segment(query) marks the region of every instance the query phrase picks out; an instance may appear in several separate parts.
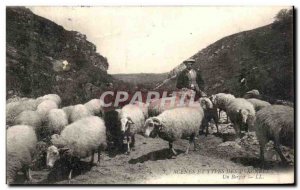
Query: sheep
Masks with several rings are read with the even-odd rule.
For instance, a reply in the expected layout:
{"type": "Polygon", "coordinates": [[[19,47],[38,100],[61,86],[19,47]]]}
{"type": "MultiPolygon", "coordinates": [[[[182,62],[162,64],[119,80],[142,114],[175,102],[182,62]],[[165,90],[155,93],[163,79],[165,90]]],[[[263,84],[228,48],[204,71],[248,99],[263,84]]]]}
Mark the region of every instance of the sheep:
{"type": "Polygon", "coordinates": [[[37,138],[34,130],[31,126],[23,125],[16,125],[9,128],[6,133],[7,141],[7,146],[6,150],[7,158],[7,163],[6,167],[7,171],[7,183],[9,184],[13,183],[17,175],[17,172],[21,170],[23,171],[27,179],[27,180],[31,181],[32,179],[30,172],[30,167],[29,167],[32,161],[32,157],[34,153],[37,141],[37,138]]]}
{"type": "Polygon", "coordinates": [[[272,105],[268,102],[261,100],[253,98],[248,99],[246,100],[248,101],[252,104],[253,104],[254,107],[256,112],[263,108],[267,106],[268,106],[272,105]]]}
{"type": "MultiPolygon", "coordinates": [[[[221,111],[225,111],[226,113],[226,108],[228,104],[231,100],[235,99],[235,96],[231,94],[219,93],[218,94],[212,95],[210,98],[214,106],[219,109],[219,117],[220,119],[220,115],[221,111]]],[[[227,116],[227,124],[228,122],[228,114],[227,116]]]]}
{"type": "Polygon", "coordinates": [[[248,131],[248,129],[253,127],[254,122],[255,118],[255,111],[254,107],[250,102],[243,98],[235,98],[229,102],[226,109],[229,117],[232,122],[237,136],[241,136],[241,130],[245,130],[248,131]]]}
{"type": "Polygon", "coordinates": [[[42,116],[43,120],[44,121],[46,117],[46,116],[51,109],[57,109],[58,107],[58,105],[56,104],[57,103],[51,100],[44,100],[44,101],[40,103],[37,107],[37,112],[42,116]]]}
{"type": "Polygon", "coordinates": [[[255,125],[254,124],[256,133],[260,146],[260,159],[264,165],[264,149],[265,145],[270,141],[268,140],[274,140],[274,148],[279,155],[283,164],[287,164],[287,160],[281,152],[280,145],[288,146],[294,148],[294,110],[292,107],[280,105],[272,105],[264,108],[257,112],[256,116],[255,125]]]}
{"type": "Polygon", "coordinates": [[[37,108],[37,104],[36,100],[32,99],[25,98],[27,99],[22,99],[18,101],[14,102],[10,102],[6,104],[6,123],[9,125],[13,125],[15,119],[20,113],[24,111],[29,110],[35,111],[37,108]]]}
{"type": "Polygon", "coordinates": [[[46,124],[49,129],[50,133],[53,134],[60,134],[60,133],[67,124],[68,126],[68,120],[67,116],[63,110],[61,109],[53,109],[51,110],[50,110],[46,117],[46,124]]]}
{"type": "Polygon", "coordinates": [[[107,135],[108,147],[110,151],[113,148],[118,151],[122,150],[123,144],[123,134],[121,130],[121,122],[119,119],[119,114],[120,112],[116,110],[108,110],[110,111],[106,111],[103,118],[105,122],[107,133],[107,135]]]}
{"type": "Polygon", "coordinates": [[[242,97],[246,99],[252,98],[255,98],[260,99],[261,98],[260,93],[257,89],[253,89],[253,90],[246,92],[244,96],[242,97]]]}
{"type": "Polygon", "coordinates": [[[208,122],[210,122],[212,118],[213,119],[216,125],[217,131],[217,133],[219,133],[218,124],[218,120],[219,120],[218,116],[218,112],[216,108],[214,108],[212,103],[210,99],[206,97],[201,97],[203,98],[199,98],[199,100],[200,104],[204,111],[204,120],[203,118],[201,128],[200,131],[201,134],[206,127],[206,131],[205,136],[209,135],[208,134],[208,129],[209,125],[208,122]]]}
{"type": "Polygon", "coordinates": [[[121,123],[121,131],[124,133],[124,137],[127,145],[127,152],[125,153],[129,154],[131,150],[130,147],[130,144],[133,148],[135,144],[135,134],[140,132],[141,133],[143,132],[143,128],[145,120],[145,117],[142,109],[139,105],[129,104],[123,107],[120,111],[119,116],[119,120],[121,123]]]}
{"type": "Polygon", "coordinates": [[[102,117],[104,115],[104,111],[102,106],[103,104],[102,100],[100,99],[93,99],[88,102],[83,105],[91,112],[89,113],[93,113],[91,114],[96,115],[102,117]]]}
{"type": "Polygon", "coordinates": [[[41,97],[37,98],[37,101],[40,103],[44,101],[45,100],[51,100],[55,102],[59,107],[61,103],[62,102],[60,96],[59,96],[56,94],[48,94],[46,95],[45,95],[41,97]]]}
{"type": "Polygon", "coordinates": [[[137,102],[139,101],[135,102],[132,104],[137,105],[142,109],[144,116],[144,118],[147,119],[149,115],[148,112],[149,103],[137,102]]]}
{"type": "Polygon", "coordinates": [[[70,121],[73,122],[74,122],[85,117],[91,116],[92,114],[85,106],[81,104],[76,104],[78,105],[75,105],[70,116],[70,121]]]}
{"type": "Polygon", "coordinates": [[[71,166],[69,175],[68,179],[71,180],[72,176],[73,167],[72,163],[77,160],[91,156],[91,165],[94,161],[94,155],[95,151],[98,151],[98,164],[100,164],[100,158],[101,150],[105,149],[107,145],[106,140],[106,129],[104,121],[100,118],[96,116],[90,116],[81,119],[71,124],[66,126],[63,130],[60,135],[56,134],[52,136],[52,143],[54,144],[47,148],[47,153],[46,162],[48,167],[52,168],[57,160],[62,159],[66,159],[71,162],[71,166]]]}
{"type": "Polygon", "coordinates": [[[181,108],[176,108],[165,111],[156,117],[152,117],[146,120],[145,125],[145,136],[154,138],[158,135],[161,138],[169,142],[169,149],[176,157],[177,153],[173,147],[173,142],[177,140],[177,139],[189,137],[189,144],[186,150],[186,154],[188,154],[191,142],[195,143],[194,144],[195,151],[197,147],[195,140],[195,136],[197,133],[204,117],[204,113],[202,107],[179,107],[181,108]]]}
{"type": "Polygon", "coordinates": [[[169,97],[164,97],[153,101],[149,103],[148,110],[148,115],[151,117],[156,116],[162,113],[163,111],[171,109],[178,107],[186,107],[189,103],[190,102],[189,100],[184,98],[182,100],[181,97],[183,96],[179,95],[181,96],[169,97]],[[172,100],[173,97],[174,102],[170,101],[172,100]]]}
{"type": "Polygon", "coordinates": [[[16,119],[14,121],[14,125],[28,125],[36,128],[42,125],[42,118],[38,112],[29,110],[27,110],[22,112],[16,117],[16,119]]]}
{"type": "Polygon", "coordinates": [[[71,115],[74,107],[72,104],[71,106],[63,107],[62,109],[65,113],[68,119],[69,124],[71,121],[71,115]]]}

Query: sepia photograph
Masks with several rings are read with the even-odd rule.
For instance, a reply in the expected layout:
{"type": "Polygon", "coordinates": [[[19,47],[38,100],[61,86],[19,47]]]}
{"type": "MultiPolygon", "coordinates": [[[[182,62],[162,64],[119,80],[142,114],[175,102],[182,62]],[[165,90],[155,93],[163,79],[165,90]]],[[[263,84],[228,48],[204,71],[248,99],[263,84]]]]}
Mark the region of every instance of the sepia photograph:
{"type": "Polygon", "coordinates": [[[295,185],[296,176],[295,89],[296,78],[295,41],[295,8],[291,6],[5,6],[6,94],[5,130],[6,150],[5,171],[6,185],[100,185],[272,185],[276,184],[295,185]]]}

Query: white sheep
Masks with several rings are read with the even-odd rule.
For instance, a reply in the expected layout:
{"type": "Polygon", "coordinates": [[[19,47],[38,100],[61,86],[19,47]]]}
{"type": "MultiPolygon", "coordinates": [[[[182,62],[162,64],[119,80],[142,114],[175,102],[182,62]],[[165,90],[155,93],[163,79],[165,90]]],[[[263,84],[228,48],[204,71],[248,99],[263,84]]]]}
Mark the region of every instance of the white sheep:
{"type": "Polygon", "coordinates": [[[227,106],[226,110],[230,119],[232,122],[237,136],[240,136],[241,134],[241,130],[249,131],[248,130],[248,129],[253,127],[254,122],[255,118],[255,111],[254,107],[250,102],[243,98],[236,98],[232,100],[231,100],[227,106]]]}
{"type": "MultiPolygon", "coordinates": [[[[100,163],[100,151],[105,149],[107,145],[106,140],[106,129],[104,121],[100,118],[96,116],[91,116],[89,117],[83,118],[69,125],[64,128],[60,135],[53,135],[52,140],[53,145],[47,149],[47,166],[52,168],[57,160],[61,158],[72,158],[66,160],[77,160],[91,156],[91,165],[94,161],[94,153],[98,150],[98,163],[100,163]]],[[[69,179],[70,181],[72,177],[72,172],[74,168],[70,168],[69,179]]]]}
{"type": "Polygon", "coordinates": [[[190,102],[191,101],[187,98],[182,98],[181,94],[180,96],[175,96],[171,98],[175,98],[173,99],[170,98],[172,97],[165,97],[151,101],[148,106],[148,113],[150,117],[156,116],[162,113],[163,111],[175,108],[182,107],[186,107],[190,102]],[[172,101],[173,100],[175,101],[172,101]]]}
{"type": "Polygon", "coordinates": [[[127,105],[126,105],[120,110],[119,115],[119,120],[121,123],[121,130],[124,134],[124,136],[127,140],[127,153],[130,153],[130,145],[133,147],[135,144],[135,134],[144,132],[143,129],[145,118],[142,108],[139,105],[129,104],[127,105]]]}
{"type": "Polygon", "coordinates": [[[37,101],[34,99],[30,99],[26,98],[25,100],[24,98],[22,99],[14,102],[10,102],[6,104],[6,122],[8,125],[12,125],[13,124],[16,117],[22,112],[27,110],[31,110],[33,111],[37,109],[37,101]]]}
{"type": "MultiPolygon", "coordinates": [[[[219,109],[219,117],[220,119],[220,115],[221,111],[225,111],[226,113],[226,108],[228,104],[231,100],[235,99],[235,96],[231,94],[221,93],[217,93],[219,94],[212,95],[210,98],[215,107],[219,109]]],[[[228,121],[228,114],[227,116],[227,123],[228,121]]]]}
{"type": "Polygon", "coordinates": [[[35,128],[41,126],[42,124],[42,118],[38,112],[29,110],[28,110],[21,112],[16,118],[13,125],[27,125],[31,126],[35,128]]]}
{"type": "Polygon", "coordinates": [[[104,114],[103,105],[103,101],[100,99],[93,99],[91,100],[84,104],[84,105],[90,112],[91,113],[94,115],[102,117],[104,114]]]}
{"type": "Polygon", "coordinates": [[[148,112],[149,103],[137,102],[139,101],[135,102],[132,104],[137,105],[142,109],[145,119],[147,119],[149,115],[148,112]]]}
{"type": "Polygon", "coordinates": [[[61,108],[65,113],[68,119],[69,124],[71,121],[71,116],[74,106],[72,105],[70,106],[68,106],[61,108]]]}
{"type": "Polygon", "coordinates": [[[267,106],[268,106],[272,105],[268,102],[254,98],[251,98],[246,100],[249,101],[254,107],[256,112],[257,111],[258,111],[263,108],[267,106]]]}
{"type": "Polygon", "coordinates": [[[92,114],[85,106],[81,104],[78,104],[74,106],[72,110],[71,116],[70,117],[70,121],[73,122],[77,121],[78,120],[92,115],[92,114]]]}
{"type": "Polygon", "coordinates": [[[57,103],[51,100],[45,100],[41,102],[37,107],[37,112],[42,116],[43,120],[43,122],[46,118],[46,116],[51,109],[57,109],[58,107],[58,105],[56,104],[57,103]]]}
{"type": "Polygon", "coordinates": [[[260,93],[257,89],[253,89],[253,90],[246,92],[244,96],[242,97],[246,99],[252,98],[256,98],[259,99],[260,97],[260,93]]]}
{"type": "Polygon", "coordinates": [[[189,137],[189,144],[186,150],[186,155],[189,151],[190,143],[194,142],[194,148],[196,149],[195,137],[199,130],[201,124],[204,117],[204,113],[202,108],[188,107],[182,107],[180,108],[176,108],[165,111],[156,117],[152,117],[146,120],[145,125],[145,136],[154,138],[158,135],[161,138],[169,142],[169,147],[171,151],[175,156],[177,153],[173,148],[173,142],[181,138],[189,137]]]}
{"type": "Polygon", "coordinates": [[[34,153],[36,146],[37,142],[37,138],[34,130],[31,126],[23,125],[16,125],[11,127],[6,131],[7,145],[6,151],[7,161],[6,167],[7,171],[7,183],[9,184],[13,183],[17,175],[18,171],[23,170],[27,180],[31,181],[32,180],[30,172],[30,167],[29,167],[32,161],[32,157],[34,153]]]}
{"type": "Polygon", "coordinates": [[[280,145],[288,146],[294,148],[294,127],[295,129],[294,120],[294,110],[292,107],[280,105],[272,105],[267,107],[266,107],[257,112],[256,116],[255,125],[255,129],[257,137],[259,141],[260,147],[260,159],[264,165],[264,147],[270,140],[274,140],[274,147],[281,159],[284,164],[287,164],[287,160],[281,152],[280,145]]]}
{"type": "Polygon", "coordinates": [[[59,96],[56,94],[48,94],[46,95],[45,95],[36,99],[39,103],[43,102],[45,100],[51,100],[55,102],[59,107],[62,101],[60,97],[61,96],[59,96]]]}
{"type": "Polygon", "coordinates": [[[51,110],[50,110],[46,117],[46,124],[49,129],[50,133],[53,134],[60,134],[60,133],[67,124],[68,126],[68,120],[67,116],[63,110],[61,109],[53,109],[51,110]]]}

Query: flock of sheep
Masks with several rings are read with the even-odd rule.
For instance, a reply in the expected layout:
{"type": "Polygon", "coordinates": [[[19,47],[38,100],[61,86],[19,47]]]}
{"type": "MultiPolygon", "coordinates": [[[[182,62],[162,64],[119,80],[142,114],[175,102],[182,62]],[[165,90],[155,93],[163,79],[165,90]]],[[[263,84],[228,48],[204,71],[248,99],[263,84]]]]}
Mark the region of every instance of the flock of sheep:
{"type": "MultiPolygon", "coordinates": [[[[186,150],[187,154],[193,142],[195,150],[197,146],[195,139],[197,135],[205,130],[207,136],[209,123],[213,119],[218,129],[219,115],[221,111],[225,111],[233,124],[237,137],[241,137],[243,131],[255,131],[260,145],[260,157],[263,164],[264,158],[264,146],[270,140],[274,140],[274,147],[283,162],[287,162],[280,149],[280,145],[294,147],[294,107],[283,105],[272,105],[267,102],[253,98],[237,98],[230,94],[220,93],[206,97],[202,97],[192,106],[178,106],[169,104],[161,99],[155,100],[147,104],[140,102],[126,105],[119,109],[113,110],[116,116],[112,121],[109,112],[105,112],[100,99],[93,99],[86,103],[60,108],[61,98],[55,94],[46,95],[36,99],[26,98],[11,99],[7,101],[6,109],[7,137],[7,183],[14,183],[18,171],[23,171],[27,180],[32,181],[30,170],[38,141],[43,141],[47,143],[46,161],[45,165],[52,168],[57,160],[64,158],[70,162],[69,181],[72,177],[72,163],[91,156],[91,164],[94,164],[94,153],[98,152],[97,164],[99,164],[101,151],[108,150],[110,146],[126,145],[126,153],[130,153],[135,144],[135,134],[140,133],[147,137],[160,137],[169,143],[170,152],[176,157],[177,153],[173,147],[173,142],[181,138],[189,138],[189,144],[186,150]],[[116,133],[118,127],[121,132],[116,133]],[[106,122],[108,117],[110,121],[106,122]],[[115,134],[114,138],[110,137],[115,134]]],[[[175,102],[181,101],[188,102],[190,97],[188,91],[182,91],[175,95],[175,102]]],[[[259,92],[251,91],[254,95],[259,92]]]]}

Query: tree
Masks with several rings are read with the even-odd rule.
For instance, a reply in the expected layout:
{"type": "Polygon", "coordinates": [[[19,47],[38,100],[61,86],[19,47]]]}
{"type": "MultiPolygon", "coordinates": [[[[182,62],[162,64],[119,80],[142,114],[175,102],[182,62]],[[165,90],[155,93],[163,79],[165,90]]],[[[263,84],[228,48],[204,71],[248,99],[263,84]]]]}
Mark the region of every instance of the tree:
{"type": "Polygon", "coordinates": [[[287,22],[285,21],[291,22],[293,19],[293,9],[282,9],[276,14],[275,18],[275,22],[283,22],[281,21],[285,22],[283,21],[287,22]]]}

